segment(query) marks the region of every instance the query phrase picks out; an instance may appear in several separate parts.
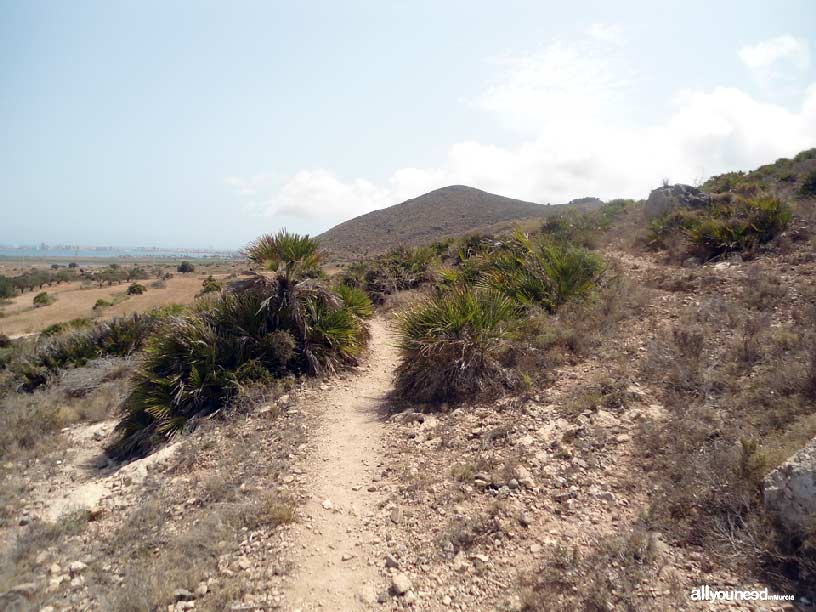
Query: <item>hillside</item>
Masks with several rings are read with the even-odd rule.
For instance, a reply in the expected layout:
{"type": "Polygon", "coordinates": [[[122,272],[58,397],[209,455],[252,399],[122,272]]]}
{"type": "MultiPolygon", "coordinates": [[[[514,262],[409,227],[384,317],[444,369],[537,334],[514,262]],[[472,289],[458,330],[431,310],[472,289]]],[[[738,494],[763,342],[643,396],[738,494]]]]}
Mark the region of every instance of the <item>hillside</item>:
{"type": "Polygon", "coordinates": [[[478,230],[491,232],[521,220],[546,216],[576,205],[543,205],[504,197],[466,186],[458,185],[440,188],[413,199],[345,221],[319,236],[320,243],[331,259],[345,259],[357,256],[381,253],[400,245],[416,246],[478,230]]]}

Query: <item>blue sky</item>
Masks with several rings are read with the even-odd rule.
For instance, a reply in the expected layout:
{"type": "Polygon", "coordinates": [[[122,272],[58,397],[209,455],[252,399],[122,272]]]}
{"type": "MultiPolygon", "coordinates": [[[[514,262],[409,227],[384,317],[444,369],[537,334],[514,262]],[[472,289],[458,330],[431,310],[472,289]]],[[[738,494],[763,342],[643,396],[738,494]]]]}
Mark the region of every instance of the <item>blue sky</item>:
{"type": "Polygon", "coordinates": [[[449,184],[468,184],[509,196],[541,202],[560,202],[586,195],[643,197],[662,179],[691,182],[728,169],[749,168],[816,144],[816,74],[814,70],[816,2],[383,2],[57,2],[0,0],[0,243],[54,243],[218,247],[231,248],[281,226],[316,234],[343,220],[449,184]]]}

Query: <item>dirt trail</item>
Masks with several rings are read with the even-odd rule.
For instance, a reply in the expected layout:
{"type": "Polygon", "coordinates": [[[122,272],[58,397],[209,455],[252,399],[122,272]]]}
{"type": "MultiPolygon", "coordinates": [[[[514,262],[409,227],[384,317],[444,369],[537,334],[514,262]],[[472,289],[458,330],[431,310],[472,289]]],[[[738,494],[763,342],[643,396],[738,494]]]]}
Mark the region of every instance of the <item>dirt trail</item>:
{"type": "Polygon", "coordinates": [[[308,412],[321,413],[321,426],[314,436],[316,446],[303,466],[311,496],[305,507],[305,518],[295,529],[294,537],[302,546],[295,568],[291,589],[287,596],[291,609],[305,612],[318,609],[351,611],[372,609],[377,592],[384,589],[376,563],[381,560],[380,541],[373,528],[373,519],[379,511],[384,497],[377,467],[381,464],[383,438],[382,411],[391,383],[397,356],[394,341],[384,320],[378,317],[371,322],[370,352],[366,369],[360,374],[335,382],[303,407],[308,412]]]}

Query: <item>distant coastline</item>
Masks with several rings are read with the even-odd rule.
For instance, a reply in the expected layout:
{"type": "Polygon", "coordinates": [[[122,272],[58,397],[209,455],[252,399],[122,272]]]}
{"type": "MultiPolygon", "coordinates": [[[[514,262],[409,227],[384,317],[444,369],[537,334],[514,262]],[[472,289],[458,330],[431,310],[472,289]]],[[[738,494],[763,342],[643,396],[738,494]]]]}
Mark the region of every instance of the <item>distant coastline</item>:
{"type": "Polygon", "coordinates": [[[84,259],[101,258],[110,259],[181,258],[199,259],[204,258],[229,259],[238,257],[240,253],[236,250],[226,250],[191,248],[125,247],[109,247],[69,245],[42,245],[38,246],[26,245],[20,246],[0,245],[0,258],[39,258],[71,258],[84,259]]]}

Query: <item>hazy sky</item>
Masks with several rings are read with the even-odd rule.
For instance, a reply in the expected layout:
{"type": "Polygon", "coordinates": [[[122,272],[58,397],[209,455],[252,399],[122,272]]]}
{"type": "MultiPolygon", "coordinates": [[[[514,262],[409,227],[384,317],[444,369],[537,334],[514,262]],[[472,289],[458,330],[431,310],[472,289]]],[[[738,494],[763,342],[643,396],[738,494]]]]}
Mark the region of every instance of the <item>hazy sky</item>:
{"type": "Polygon", "coordinates": [[[664,178],[688,183],[730,169],[750,168],[816,145],[816,1],[549,2],[477,1],[347,2],[64,1],[0,0],[0,243],[60,242],[89,244],[238,247],[260,233],[281,227],[317,233],[347,218],[450,184],[467,184],[505,195],[540,202],[562,202],[578,196],[643,197],[664,178]]]}

